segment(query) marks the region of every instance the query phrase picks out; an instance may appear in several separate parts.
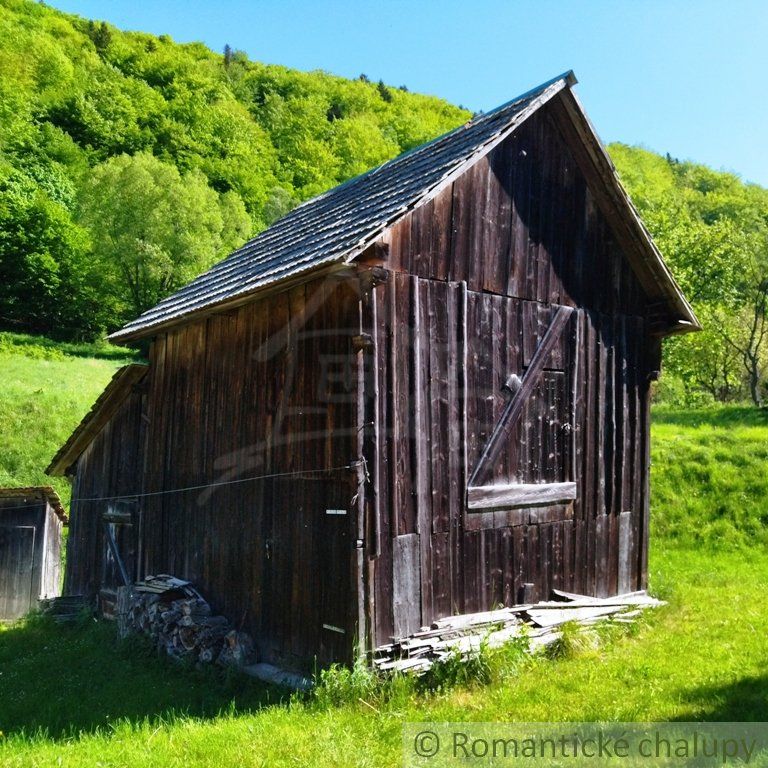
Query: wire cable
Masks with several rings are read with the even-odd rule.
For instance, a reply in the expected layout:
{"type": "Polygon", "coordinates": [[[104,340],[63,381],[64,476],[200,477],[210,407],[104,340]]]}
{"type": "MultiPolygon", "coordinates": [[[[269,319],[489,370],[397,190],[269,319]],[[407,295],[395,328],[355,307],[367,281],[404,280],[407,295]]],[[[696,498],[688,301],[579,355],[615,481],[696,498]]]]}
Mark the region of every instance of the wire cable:
{"type": "MultiPolygon", "coordinates": [[[[113,496],[74,498],[72,501],[76,503],[130,500],[192,491],[244,483],[264,479],[312,474],[319,474],[345,470],[353,470],[360,466],[360,460],[344,465],[328,468],[263,474],[249,477],[171,489],[130,494],[124,494],[113,496]]],[[[40,503],[14,506],[3,506],[0,501],[0,513],[7,510],[33,508],[41,505],[42,499],[40,503]]]]}

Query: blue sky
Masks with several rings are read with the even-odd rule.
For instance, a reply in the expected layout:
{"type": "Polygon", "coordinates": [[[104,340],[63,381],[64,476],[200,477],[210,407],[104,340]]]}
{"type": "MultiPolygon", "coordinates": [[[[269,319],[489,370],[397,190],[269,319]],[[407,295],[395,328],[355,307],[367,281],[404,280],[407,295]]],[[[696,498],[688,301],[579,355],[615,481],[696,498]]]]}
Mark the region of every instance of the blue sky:
{"type": "Polygon", "coordinates": [[[363,73],[389,84],[436,95],[475,110],[487,110],[571,67],[580,81],[576,90],[603,140],[628,142],[739,173],[744,179],[768,186],[768,153],[765,148],[768,113],[765,78],[768,71],[768,2],[764,0],[584,0],[571,2],[542,0],[384,0],[376,3],[365,0],[219,0],[215,2],[195,0],[49,0],[55,7],[91,18],[105,19],[122,28],[169,34],[179,42],[201,40],[219,52],[225,44],[246,51],[251,58],[305,70],[322,69],[351,78],[363,73]]]}

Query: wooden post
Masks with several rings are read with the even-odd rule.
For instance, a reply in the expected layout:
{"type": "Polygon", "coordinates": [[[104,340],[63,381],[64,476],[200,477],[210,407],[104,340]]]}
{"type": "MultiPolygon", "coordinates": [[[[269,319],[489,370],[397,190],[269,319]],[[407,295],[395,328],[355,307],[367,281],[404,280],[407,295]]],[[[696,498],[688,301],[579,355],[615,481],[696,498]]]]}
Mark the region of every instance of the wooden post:
{"type": "Polygon", "coordinates": [[[361,462],[358,472],[358,509],[356,534],[358,609],[358,649],[362,654],[372,647],[375,622],[375,586],[373,582],[375,571],[370,562],[379,556],[381,550],[380,533],[380,506],[378,452],[380,437],[380,410],[378,380],[378,318],[376,286],[387,281],[390,275],[386,270],[376,267],[359,273],[359,329],[353,340],[358,370],[357,434],[358,458],[361,462]]]}
{"type": "Polygon", "coordinates": [[[133,597],[133,590],[132,586],[123,586],[116,589],[115,615],[116,615],[118,630],[118,636],[123,640],[133,631],[129,619],[129,612],[133,597]]]}

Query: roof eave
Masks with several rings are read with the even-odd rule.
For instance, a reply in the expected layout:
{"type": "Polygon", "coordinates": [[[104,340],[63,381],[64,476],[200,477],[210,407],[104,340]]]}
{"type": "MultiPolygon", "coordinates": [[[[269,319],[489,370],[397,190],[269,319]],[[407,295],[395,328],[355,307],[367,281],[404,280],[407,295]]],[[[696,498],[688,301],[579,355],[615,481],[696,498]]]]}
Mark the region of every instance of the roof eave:
{"type": "MultiPolygon", "coordinates": [[[[44,502],[48,504],[54,513],[61,521],[64,526],[69,524],[68,516],[59,496],[53,487],[49,486],[25,486],[23,487],[16,487],[0,488],[0,499],[5,498],[12,498],[34,496],[40,496],[41,503],[44,502]]],[[[2,505],[0,507],[0,514],[3,510],[2,505]]]]}
{"type": "Polygon", "coordinates": [[[177,327],[201,320],[215,314],[229,311],[275,291],[281,291],[319,277],[335,275],[347,271],[347,263],[343,254],[337,258],[320,264],[314,264],[307,268],[291,275],[289,279],[278,279],[263,282],[235,297],[228,297],[216,303],[207,304],[199,309],[157,323],[132,330],[122,329],[111,334],[107,338],[112,343],[123,344],[152,337],[177,327]]]}
{"type": "Polygon", "coordinates": [[[653,335],[664,337],[675,335],[681,335],[693,332],[701,331],[703,327],[697,319],[695,323],[687,320],[677,320],[670,324],[665,328],[653,335]]]}

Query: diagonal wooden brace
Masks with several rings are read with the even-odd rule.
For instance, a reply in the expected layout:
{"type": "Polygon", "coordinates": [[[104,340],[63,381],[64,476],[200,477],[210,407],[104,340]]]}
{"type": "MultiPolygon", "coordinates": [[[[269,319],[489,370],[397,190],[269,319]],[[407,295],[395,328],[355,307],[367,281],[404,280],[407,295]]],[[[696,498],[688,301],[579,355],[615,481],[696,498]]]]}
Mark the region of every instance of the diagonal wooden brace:
{"type": "Polygon", "coordinates": [[[570,307],[560,306],[556,312],[535,352],[525,373],[521,379],[515,375],[510,375],[503,388],[511,393],[511,397],[482,452],[468,481],[468,490],[480,484],[491,470],[508,440],[511,431],[521,414],[526,401],[532,393],[540,377],[546,362],[574,310],[570,307]]]}
{"type": "Polygon", "coordinates": [[[118,549],[111,525],[108,521],[104,520],[103,522],[107,544],[116,562],[122,581],[125,586],[130,586],[132,582],[129,576],[124,563],[118,549]]]}

